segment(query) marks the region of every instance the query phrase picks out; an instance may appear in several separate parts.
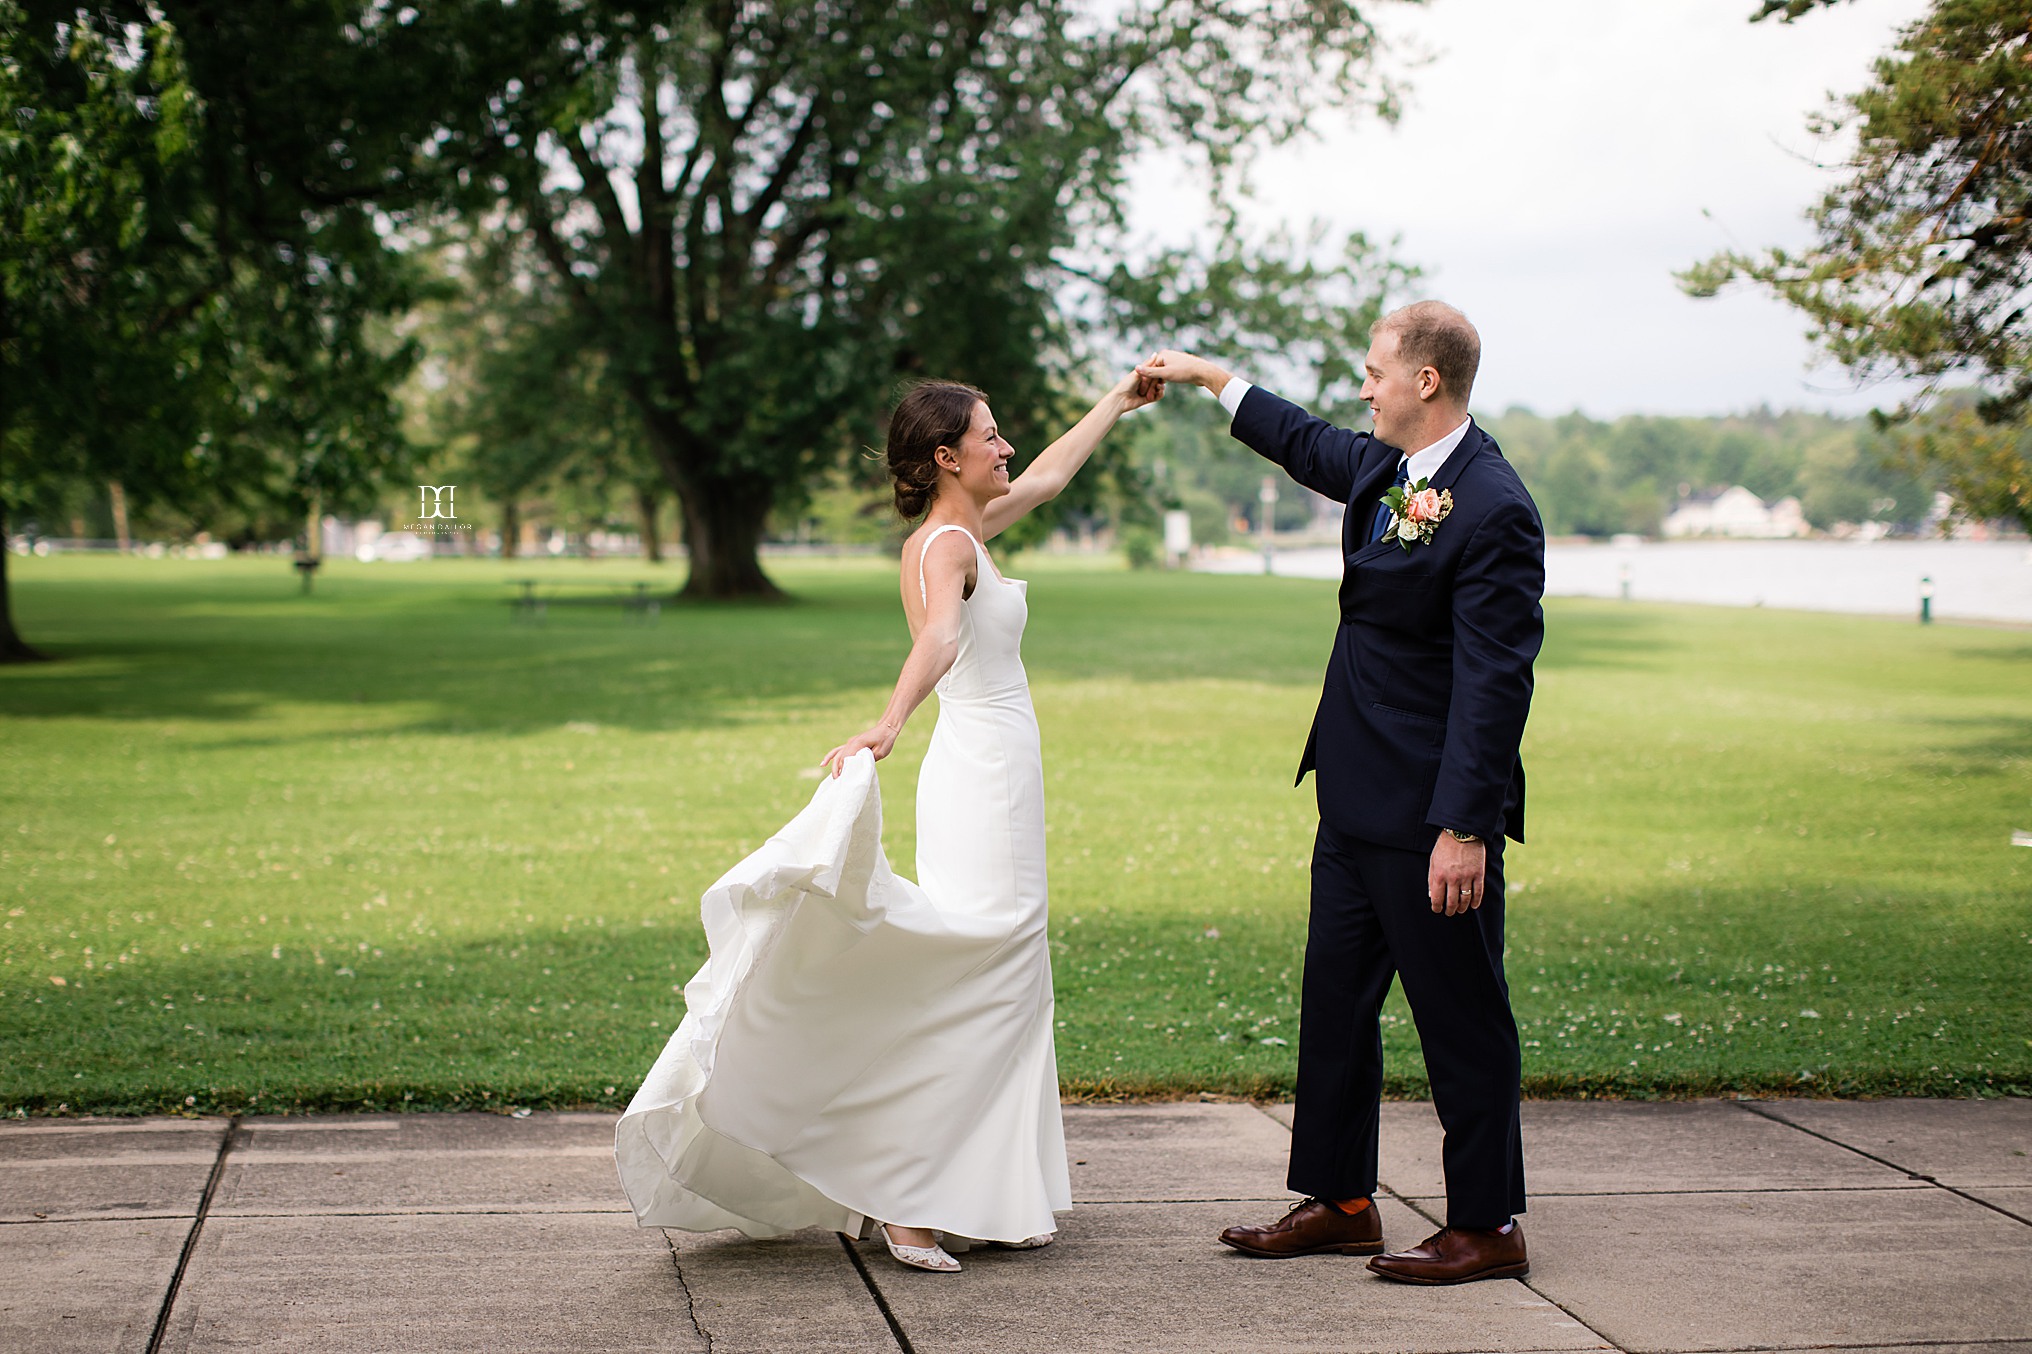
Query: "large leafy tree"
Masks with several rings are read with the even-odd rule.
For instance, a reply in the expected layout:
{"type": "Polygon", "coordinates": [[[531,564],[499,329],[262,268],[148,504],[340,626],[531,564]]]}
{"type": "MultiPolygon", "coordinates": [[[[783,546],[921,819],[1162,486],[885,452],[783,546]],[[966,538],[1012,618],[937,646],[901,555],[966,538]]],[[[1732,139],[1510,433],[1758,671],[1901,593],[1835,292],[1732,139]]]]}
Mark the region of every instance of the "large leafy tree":
{"type": "Polygon", "coordinates": [[[934,372],[984,384],[1020,445],[1037,443],[1059,383],[1105,323],[1104,306],[1068,307],[1065,288],[1109,273],[1093,249],[1120,228],[1126,165],[1134,153],[1164,139],[1194,145],[1221,182],[1239,145],[1294,133],[1313,106],[1378,98],[1368,79],[1376,35],[1347,2],[1170,0],[1093,7],[1056,0],[904,0],[878,5],[799,0],[771,4],[589,3],[549,12],[540,49],[488,104],[484,125],[450,128],[433,152],[486,191],[552,268],[642,419],[648,447],[681,503],[695,597],[740,597],[773,593],[756,551],[771,508],[849,446],[879,440],[879,420],[900,378],[934,372]]]}
{"type": "MultiPolygon", "coordinates": [[[[391,390],[415,355],[390,327],[421,296],[422,273],[391,237],[402,224],[389,210],[426,199],[430,186],[411,172],[443,73],[419,57],[391,63],[346,9],[313,0],[284,0],[258,7],[214,3],[89,5],[0,0],[0,412],[0,514],[22,511],[62,482],[116,483],[137,510],[157,503],[200,515],[221,505],[282,507],[294,515],[361,502],[406,460],[391,390]]],[[[37,656],[14,633],[0,602],[0,659],[37,656]]]]}
{"type": "Polygon", "coordinates": [[[7,190],[47,218],[7,265],[17,280],[84,266],[101,290],[50,289],[52,324],[9,332],[14,371],[59,365],[65,343],[133,401],[48,402],[86,411],[56,451],[57,421],[13,420],[36,473],[134,479],[167,497],[258,493],[296,508],[340,507],[404,464],[388,392],[415,355],[388,327],[419,295],[421,273],[404,240],[449,210],[465,231],[517,233],[576,314],[571,330],[595,351],[602,383],[626,393],[657,471],[681,499],[694,595],[724,597],[773,592],[756,556],[765,517],[848,448],[872,442],[898,379],[935,371],[989,386],[1006,425],[1034,447],[1095,339],[1164,304],[1183,314],[1224,294],[1161,256],[1143,273],[1118,268],[1126,164],[1161,141],[1194,146],[1214,185],[1229,185],[1238,147],[1295,134],[1319,105],[1390,101],[1370,70],[1376,39],[1361,11],[1341,0],[1148,0],[1108,7],[1049,0],[905,0],[892,4],[465,0],[421,9],[343,0],[102,0],[93,6],[20,0],[6,11],[9,51],[55,54],[11,67],[10,105],[36,111],[33,155],[14,155],[7,190]],[[63,123],[110,99],[132,134],[80,137],[63,123]],[[170,54],[187,118],[162,120],[170,54]],[[48,192],[58,162],[92,191],[48,192]],[[143,293],[130,308],[104,305],[116,280],[143,293]],[[93,327],[116,313],[133,341],[124,347],[93,327]],[[156,477],[114,462],[152,446],[156,477]],[[75,36],[108,34],[83,60],[75,36]]]}
{"type": "MultiPolygon", "coordinates": [[[[143,496],[178,477],[179,460],[197,431],[189,412],[208,398],[194,362],[203,343],[190,320],[202,305],[208,268],[183,243],[178,221],[195,173],[195,103],[172,35],[158,25],[132,37],[77,23],[60,35],[33,25],[17,4],[0,2],[0,229],[0,541],[11,517],[69,477],[122,481],[143,496]],[[94,435],[108,426],[132,434],[112,442],[94,435]]],[[[43,658],[14,630],[0,549],[0,662],[43,658]]]]}
{"type": "MultiPolygon", "coordinates": [[[[1819,237],[1807,250],[1720,254],[1683,275],[1689,290],[1704,296],[1739,278],[1765,286],[1809,316],[1817,338],[1833,356],[1860,375],[1920,377],[1926,393],[1891,416],[1907,425],[1903,444],[1912,459],[1942,475],[1964,516],[2013,518],[2032,530],[2032,462],[2026,458],[2028,409],[2032,409],[2032,324],[2026,305],[2032,282],[2032,8],[2023,0],[1936,0],[1929,12],[1903,32],[1864,90],[1838,102],[1816,124],[1822,133],[1853,132],[1857,143],[1843,178],[1811,213],[1819,237]],[[1929,396],[1949,381],[1975,382],[1983,394],[1973,412],[1958,404],[1929,411],[1929,396]]],[[[1811,0],[1773,0],[1762,11],[1796,17],[1815,7],[1811,0]]]]}

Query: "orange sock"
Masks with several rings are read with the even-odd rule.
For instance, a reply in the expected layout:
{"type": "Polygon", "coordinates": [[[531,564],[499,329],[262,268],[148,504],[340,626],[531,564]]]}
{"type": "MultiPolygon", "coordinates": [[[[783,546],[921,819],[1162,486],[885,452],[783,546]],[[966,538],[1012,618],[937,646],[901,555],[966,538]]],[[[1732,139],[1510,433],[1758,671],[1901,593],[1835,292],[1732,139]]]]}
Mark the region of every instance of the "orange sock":
{"type": "Polygon", "coordinates": [[[1342,1212],[1351,1215],[1356,1215],[1370,1206],[1371,1202],[1367,1197],[1346,1200],[1332,1200],[1333,1205],[1342,1212]]]}

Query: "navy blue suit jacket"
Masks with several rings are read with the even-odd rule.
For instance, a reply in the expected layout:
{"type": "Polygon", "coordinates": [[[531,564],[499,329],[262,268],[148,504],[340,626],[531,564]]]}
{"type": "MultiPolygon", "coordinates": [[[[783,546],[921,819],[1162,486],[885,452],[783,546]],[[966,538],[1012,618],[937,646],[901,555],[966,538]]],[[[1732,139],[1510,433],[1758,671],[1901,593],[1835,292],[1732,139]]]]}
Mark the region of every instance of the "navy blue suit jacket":
{"type": "Polygon", "coordinates": [[[1525,782],[1519,754],[1543,632],[1544,536],[1536,506],[1494,441],[1472,423],[1431,484],[1453,493],[1453,508],[1430,542],[1405,549],[1394,540],[1369,541],[1376,505],[1393,482],[1402,453],[1366,433],[1343,430],[1256,386],[1246,393],[1232,422],[1232,434],[1308,488],[1348,505],[1343,524],[1344,575],[1339,595],[1340,618],[1320,703],[1297,776],[1314,769],[1321,820],[1344,836],[1429,853],[1441,828],[1523,839],[1525,782]]]}

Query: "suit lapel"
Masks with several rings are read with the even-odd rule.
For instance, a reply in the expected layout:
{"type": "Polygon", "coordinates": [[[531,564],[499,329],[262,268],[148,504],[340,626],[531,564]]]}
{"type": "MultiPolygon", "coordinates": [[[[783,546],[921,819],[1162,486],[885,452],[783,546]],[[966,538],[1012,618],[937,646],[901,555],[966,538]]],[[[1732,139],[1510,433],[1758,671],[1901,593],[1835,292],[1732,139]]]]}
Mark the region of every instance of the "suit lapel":
{"type": "Polygon", "coordinates": [[[1380,540],[1367,543],[1348,557],[1347,562],[1350,566],[1383,556],[1391,550],[1402,548],[1394,538],[1387,536],[1380,540]]]}
{"type": "MultiPolygon", "coordinates": [[[[1470,418],[1469,426],[1460,443],[1448,457],[1428,486],[1435,490],[1450,490],[1470,461],[1482,452],[1488,439],[1470,418]]],[[[1368,490],[1369,515],[1361,519],[1364,533],[1373,519],[1374,505],[1394,477],[1397,458],[1394,454],[1385,463],[1388,473],[1372,475],[1363,487],[1368,490]]],[[[1395,539],[1387,536],[1383,540],[1363,543],[1347,556],[1347,563],[1352,565],[1383,556],[1391,549],[1403,549],[1395,539]]]]}
{"type": "Polygon", "coordinates": [[[1364,471],[1351,493],[1347,520],[1352,534],[1356,533],[1344,554],[1351,560],[1376,543],[1367,541],[1379,500],[1394,479],[1397,465],[1403,454],[1396,449],[1372,438],[1369,446],[1382,452],[1375,464],[1364,471]]]}

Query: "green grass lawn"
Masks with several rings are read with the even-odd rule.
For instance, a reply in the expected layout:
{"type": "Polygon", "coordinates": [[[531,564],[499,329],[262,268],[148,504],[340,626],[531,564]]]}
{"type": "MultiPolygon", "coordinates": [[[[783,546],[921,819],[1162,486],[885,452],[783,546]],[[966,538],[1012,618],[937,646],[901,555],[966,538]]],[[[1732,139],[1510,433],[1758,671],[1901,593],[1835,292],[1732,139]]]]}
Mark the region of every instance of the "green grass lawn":
{"type": "MultiPolygon", "coordinates": [[[[553,607],[541,627],[512,622],[510,577],[624,586],[673,574],[635,563],[452,561],[327,567],[307,599],[282,560],[9,559],[18,621],[61,662],[0,672],[0,1112],[622,1105],[683,1013],[678,989],[704,957],[696,903],[705,886],[809,799],[816,757],[878,714],[906,645],[891,561],[777,563],[792,605],[671,609],[645,623],[613,607],[553,607]]],[[[1811,615],[1554,600],[1528,739],[1532,842],[1510,852],[1509,966],[1533,1095],[2032,1093],[2032,852],[2007,846],[2012,828],[2032,828],[2032,633],[1811,615]]],[[[1028,556],[1010,568],[1033,579],[1026,654],[1045,737],[1061,1069],[1069,1092],[1090,1095],[1289,1091],[1313,803],[1290,785],[1334,622],[1332,585],[1279,579],[1141,574],[1028,556]]],[[[912,800],[930,709],[883,768],[891,858],[912,875],[912,800]]],[[[1424,1090],[1414,1029],[1395,997],[1386,1030],[1393,1093],[1424,1090]]]]}

